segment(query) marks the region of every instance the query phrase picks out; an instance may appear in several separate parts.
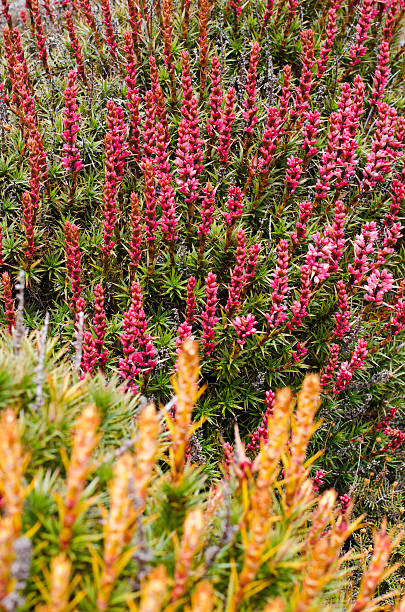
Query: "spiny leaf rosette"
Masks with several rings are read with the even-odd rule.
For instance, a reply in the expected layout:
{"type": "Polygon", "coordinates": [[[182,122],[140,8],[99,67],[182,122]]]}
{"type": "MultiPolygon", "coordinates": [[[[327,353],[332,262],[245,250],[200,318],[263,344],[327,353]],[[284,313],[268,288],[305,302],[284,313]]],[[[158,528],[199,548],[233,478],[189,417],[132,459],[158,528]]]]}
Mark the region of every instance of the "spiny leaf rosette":
{"type": "MultiPolygon", "coordinates": [[[[405,304],[403,229],[405,119],[403,113],[404,48],[401,44],[404,4],[402,0],[344,0],[330,3],[298,0],[220,1],[147,2],[141,0],[29,2],[21,15],[2,0],[0,63],[0,263],[3,330],[18,350],[26,331],[41,328],[48,312],[47,333],[61,350],[69,351],[79,379],[119,376],[127,392],[142,395],[157,406],[169,402],[176,359],[191,338],[200,345],[201,378],[207,390],[196,402],[196,418],[204,418],[203,436],[192,438],[207,461],[231,457],[235,419],[251,461],[263,442],[274,442],[266,435],[274,394],[279,387],[299,388],[306,371],[319,372],[322,389],[322,423],[311,439],[319,491],[333,485],[341,497],[356,499],[356,513],[398,521],[403,514],[405,421],[402,402],[405,304]],[[14,290],[19,270],[25,270],[25,293],[14,290]]],[[[100,566],[100,609],[111,596],[111,577],[119,570],[113,551],[129,545],[118,537],[105,548],[107,566],[100,566]]],[[[60,539],[63,554],[74,534],[74,512],[79,512],[80,492],[68,485],[72,507],[60,539]]],[[[236,573],[222,589],[235,598],[229,610],[247,593],[236,573]]],[[[179,571],[174,607],[187,590],[186,566],[179,571]]],[[[176,457],[185,444],[172,435],[176,474],[184,459],[176,457]]],[[[156,567],[156,584],[170,591],[168,576],[156,567]]],[[[68,554],[48,571],[71,571],[68,554]]],[[[131,511],[125,508],[119,520],[136,530],[131,511]]],[[[195,555],[180,538],[177,545],[189,559],[195,555]]],[[[169,412],[182,420],[182,409],[173,402],[169,412]]],[[[194,535],[201,527],[198,516],[188,525],[194,535]]],[[[251,527],[245,519],[243,542],[249,541],[251,527]]],[[[211,598],[209,587],[201,586],[201,593],[211,598]]]]}

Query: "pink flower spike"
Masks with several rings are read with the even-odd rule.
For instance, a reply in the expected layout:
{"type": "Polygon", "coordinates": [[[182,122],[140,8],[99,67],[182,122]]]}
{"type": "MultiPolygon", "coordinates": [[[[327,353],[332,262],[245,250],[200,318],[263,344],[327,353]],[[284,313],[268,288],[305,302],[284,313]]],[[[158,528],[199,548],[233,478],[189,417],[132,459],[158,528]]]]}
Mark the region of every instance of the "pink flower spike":
{"type": "Polygon", "coordinates": [[[301,342],[298,342],[297,345],[296,350],[292,352],[292,353],[291,357],[294,362],[299,363],[303,357],[307,354],[308,350],[305,345],[301,342]]]}
{"type": "Polygon", "coordinates": [[[228,212],[224,214],[228,226],[233,226],[236,220],[242,216],[243,208],[244,205],[243,200],[243,194],[240,188],[235,186],[231,186],[228,193],[227,208],[228,212]]]}
{"type": "Polygon", "coordinates": [[[246,255],[246,238],[244,229],[239,229],[237,235],[236,264],[232,272],[231,283],[229,290],[228,298],[225,309],[228,313],[236,308],[240,308],[242,304],[241,299],[242,294],[246,281],[245,269],[246,255]]]}
{"type": "Polygon", "coordinates": [[[288,329],[291,331],[301,326],[303,318],[308,315],[307,308],[309,304],[311,296],[311,292],[312,280],[311,281],[312,270],[310,265],[306,264],[300,267],[301,285],[301,291],[298,300],[294,300],[291,308],[293,315],[292,319],[287,325],[288,329]]]}
{"type": "Polygon", "coordinates": [[[307,159],[312,157],[317,154],[318,148],[316,147],[318,130],[321,120],[320,114],[318,110],[308,111],[305,116],[305,121],[304,126],[302,132],[304,138],[303,147],[306,160],[307,159]]]}
{"type": "Polygon", "coordinates": [[[228,160],[231,140],[231,133],[233,124],[236,116],[234,110],[236,93],[234,88],[230,87],[227,92],[225,100],[223,115],[218,127],[219,133],[219,146],[217,152],[219,160],[221,164],[227,164],[228,160]]]}
{"type": "Polygon", "coordinates": [[[260,448],[261,439],[266,443],[268,439],[268,419],[272,414],[275,401],[275,393],[269,389],[266,393],[266,410],[263,416],[261,423],[253,434],[250,442],[247,447],[250,451],[257,452],[260,448]]]}
{"type": "Polygon", "coordinates": [[[246,342],[246,338],[257,332],[257,329],[253,326],[255,326],[256,322],[254,315],[250,314],[244,316],[236,316],[232,323],[236,331],[237,335],[237,342],[239,346],[243,347],[246,342]]]}
{"type": "Polygon", "coordinates": [[[192,333],[192,329],[191,326],[187,320],[186,320],[179,326],[178,331],[178,335],[176,339],[176,354],[180,354],[181,348],[185,340],[190,337],[192,333]]]}
{"type": "Polygon", "coordinates": [[[80,154],[77,148],[76,143],[77,134],[79,130],[79,125],[81,118],[76,101],[77,89],[76,80],[77,76],[75,71],[71,70],[68,74],[68,84],[64,93],[65,98],[64,119],[64,130],[61,135],[64,141],[63,149],[64,155],[62,159],[62,164],[67,171],[76,173],[83,168],[83,164],[81,160],[80,154]]]}
{"type": "Polygon", "coordinates": [[[326,30],[326,35],[323,42],[320,53],[320,58],[317,65],[317,73],[316,78],[319,79],[324,73],[326,69],[333,46],[334,42],[338,29],[336,25],[337,17],[337,2],[335,5],[330,8],[328,14],[328,20],[326,30]]]}
{"type": "Polygon", "coordinates": [[[108,356],[108,351],[104,347],[104,340],[107,326],[106,315],[104,308],[104,292],[103,287],[98,283],[94,288],[94,308],[95,312],[93,320],[93,327],[95,336],[94,343],[99,367],[103,368],[106,364],[108,356]]]}
{"type": "Polygon", "coordinates": [[[187,323],[191,326],[194,321],[195,317],[196,305],[195,290],[196,280],[194,276],[191,276],[188,281],[187,288],[186,308],[187,314],[187,323]]]}
{"type": "Polygon", "coordinates": [[[2,275],[3,295],[3,298],[5,310],[5,316],[7,324],[7,329],[9,334],[12,334],[13,329],[15,326],[16,321],[14,305],[14,301],[12,295],[11,281],[8,272],[4,272],[2,275]]]}
{"type": "Polygon", "coordinates": [[[246,97],[243,103],[243,108],[245,109],[242,114],[245,122],[244,130],[247,134],[252,135],[254,131],[254,128],[258,120],[257,115],[257,88],[256,90],[257,82],[257,68],[259,60],[260,50],[260,45],[258,42],[254,42],[252,47],[245,89],[246,91],[246,97]]]}
{"type": "Polygon", "coordinates": [[[221,76],[220,61],[218,57],[214,56],[211,61],[211,85],[210,102],[211,114],[206,127],[208,135],[212,138],[213,134],[220,131],[222,112],[222,106],[223,96],[221,86],[221,76]]]}
{"type": "Polygon", "coordinates": [[[349,56],[351,59],[351,66],[357,65],[366,52],[366,48],[363,43],[368,40],[368,33],[373,17],[373,9],[375,4],[375,0],[363,0],[359,22],[356,26],[357,36],[354,44],[350,49],[349,56]]]}
{"type": "Polygon", "coordinates": [[[286,181],[287,185],[287,189],[290,194],[294,193],[298,186],[302,171],[301,164],[302,166],[302,160],[295,156],[290,156],[287,160],[286,181]]]}
{"type": "Polygon", "coordinates": [[[280,100],[280,104],[278,114],[279,118],[282,123],[285,123],[288,118],[289,113],[289,109],[291,97],[291,65],[286,65],[283,70],[283,80],[282,84],[280,100]]]}
{"type": "Polygon", "coordinates": [[[352,371],[360,369],[364,366],[368,353],[367,347],[367,343],[364,339],[360,338],[357,343],[354,350],[353,355],[350,362],[350,367],[352,371]]]}
{"type": "Polygon", "coordinates": [[[291,233],[291,238],[294,245],[297,245],[301,240],[305,239],[306,235],[306,230],[307,222],[310,217],[312,210],[312,202],[308,201],[299,203],[299,219],[296,225],[296,231],[291,233]]]}
{"type": "Polygon", "coordinates": [[[208,182],[203,189],[204,198],[202,203],[200,215],[201,215],[201,222],[198,227],[198,236],[205,237],[209,234],[213,220],[213,215],[215,208],[215,197],[214,188],[212,184],[208,182]]]}
{"type": "Polygon", "coordinates": [[[107,44],[110,54],[115,60],[117,56],[117,44],[113,27],[111,13],[110,9],[109,0],[100,0],[103,16],[103,23],[105,28],[105,32],[107,44]]]}
{"type": "Polygon", "coordinates": [[[326,387],[332,378],[335,371],[337,367],[338,362],[339,350],[339,346],[336,344],[331,344],[329,348],[329,359],[325,369],[321,377],[321,383],[322,387],[326,387]]]}
{"type": "Polygon", "coordinates": [[[343,338],[344,334],[350,331],[350,327],[349,323],[350,317],[350,313],[348,307],[347,295],[345,283],[341,280],[339,280],[336,285],[338,292],[338,297],[339,311],[336,315],[336,326],[334,330],[333,329],[333,334],[336,338],[341,339],[343,338]]]}
{"type": "Polygon", "coordinates": [[[369,269],[368,256],[374,252],[374,244],[378,237],[377,224],[373,222],[366,222],[363,226],[360,233],[355,237],[353,263],[348,265],[348,270],[353,277],[355,284],[359,284],[363,276],[369,269]]]}
{"type": "Polygon", "coordinates": [[[389,61],[390,57],[389,48],[389,41],[384,39],[381,42],[377,62],[376,70],[374,75],[373,88],[372,93],[369,101],[376,106],[385,98],[385,90],[390,74],[390,70],[389,61]]]}
{"type": "Polygon", "coordinates": [[[217,278],[215,274],[209,272],[209,273],[206,279],[206,286],[205,290],[206,296],[206,306],[201,316],[203,332],[202,337],[202,342],[205,354],[208,357],[212,352],[215,346],[214,340],[215,336],[214,328],[219,319],[216,315],[217,303],[217,293],[218,289],[217,278]]]}
{"type": "Polygon", "coordinates": [[[245,287],[247,288],[253,281],[255,277],[256,269],[258,260],[258,256],[260,252],[260,244],[256,243],[249,249],[248,254],[248,260],[246,264],[246,268],[245,273],[246,282],[245,287]]]}
{"type": "Polygon", "coordinates": [[[299,117],[299,126],[302,122],[301,117],[309,108],[309,100],[312,81],[312,68],[314,64],[314,35],[313,30],[309,29],[301,32],[302,56],[303,65],[298,88],[295,108],[293,112],[295,116],[299,117]]]}
{"type": "Polygon", "coordinates": [[[88,330],[83,333],[82,354],[81,367],[81,371],[80,378],[83,379],[87,373],[92,376],[94,366],[96,365],[98,358],[97,352],[95,346],[95,342],[92,335],[88,330]]]}
{"type": "Polygon", "coordinates": [[[81,252],[79,244],[79,232],[78,227],[74,224],[66,221],[64,226],[65,232],[66,256],[66,265],[68,273],[70,277],[72,292],[72,299],[71,306],[75,316],[75,325],[78,321],[79,313],[85,311],[85,302],[81,295],[81,252]]]}
{"type": "Polygon", "coordinates": [[[273,274],[273,278],[270,284],[273,289],[273,292],[271,296],[272,302],[272,307],[271,312],[266,314],[267,323],[270,330],[274,329],[283,323],[287,318],[286,307],[284,303],[285,297],[288,291],[288,274],[289,252],[289,245],[287,240],[281,240],[277,247],[278,255],[275,269],[273,274]]]}
{"type": "Polygon", "coordinates": [[[147,322],[145,313],[143,307],[143,301],[141,289],[138,281],[133,281],[131,288],[131,304],[128,310],[125,314],[123,324],[124,332],[120,334],[120,340],[123,347],[124,357],[119,360],[119,364],[121,376],[126,380],[128,389],[137,390],[138,386],[136,379],[140,373],[146,375],[152,371],[156,365],[156,352],[150,336],[147,332],[147,322]]]}

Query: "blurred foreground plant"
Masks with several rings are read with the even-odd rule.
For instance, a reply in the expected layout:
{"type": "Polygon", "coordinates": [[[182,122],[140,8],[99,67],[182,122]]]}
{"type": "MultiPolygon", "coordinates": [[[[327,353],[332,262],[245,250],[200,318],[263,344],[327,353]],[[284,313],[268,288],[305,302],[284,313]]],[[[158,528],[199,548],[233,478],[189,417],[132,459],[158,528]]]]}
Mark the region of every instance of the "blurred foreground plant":
{"type": "MultiPolygon", "coordinates": [[[[38,363],[32,339],[25,339],[18,355],[2,340],[0,363],[0,401],[2,409],[0,435],[0,609],[9,610],[18,589],[20,610],[56,611],[125,610],[143,612],[183,610],[194,611],[281,610],[294,612],[333,610],[351,611],[387,609],[382,602],[399,596],[397,592],[378,596],[378,587],[397,567],[389,564],[390,555],[403,538],[399,529],[387,534],[386,523],[374,534],[374,549],[355,593],[347,576],[356,557],[347,545],[351,534],[362,524],[362,517],[350,520],[351,506],[342,511],[332,489],[319,495],[310,474],[314,458],[306,459],[307,443],[318,425],[314,419],[320,403],[320,377],[308,374],[296,399],[287,387],[276,393],[265,436],[254,460],[247,457],[236,429],[236,451],[224,466],[217,466],[207,487],[207,471],[188,460],[191,436],[201,423],[193,423],[192,414],[199,395],[198,344],[186,337],[179,350],[172,408],[159,411],[150,404],[139,408],[134,420],[134,399],[113,381],[107,385],[101,375],[79,381],[49,341],[46,347],[39,418],[49,435],[60,437],[59,454],[49,455],[49,447],[37,444],[33,432],[38,426],[38,406],[34,401],[38,363]],[[20,533],[33,542],[31,575],[22,583],[16,577],[20,533]],[[114,430],[113,423],[121,418],[121,427],[114,430]],[[29,464],[24,446],[32,453],[29,464]],[[72,415],[76,421],[70,437],[72,415]]],[[[389,607],[401,612],[404,603],[389,607]]]]}

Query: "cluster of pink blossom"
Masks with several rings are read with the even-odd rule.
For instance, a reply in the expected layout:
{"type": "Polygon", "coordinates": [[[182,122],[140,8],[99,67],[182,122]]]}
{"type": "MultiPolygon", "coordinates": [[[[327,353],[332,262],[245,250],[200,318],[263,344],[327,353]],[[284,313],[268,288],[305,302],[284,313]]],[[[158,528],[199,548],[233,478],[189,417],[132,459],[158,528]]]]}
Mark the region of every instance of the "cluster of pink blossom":
{"type": "Polygon", "coordinates": [[[313,484],[312,488],[313,492],[318,492],[320,488],[324,483],[324,478],[326,474],[327,473],[322,470],[317,470],[312,478],[312,482],[313,484]]]}
{"type": "Polygon", "coordinates": [[[246,338],[257,332],[257,329],[254,327],[256,323],[256,320],[253,314],[247,314],[249,315],[236,316],[232,323],[232,324],[236,331],[237,337],[237,342],[240,347],[244,346],[246,342],[246,338]]]}

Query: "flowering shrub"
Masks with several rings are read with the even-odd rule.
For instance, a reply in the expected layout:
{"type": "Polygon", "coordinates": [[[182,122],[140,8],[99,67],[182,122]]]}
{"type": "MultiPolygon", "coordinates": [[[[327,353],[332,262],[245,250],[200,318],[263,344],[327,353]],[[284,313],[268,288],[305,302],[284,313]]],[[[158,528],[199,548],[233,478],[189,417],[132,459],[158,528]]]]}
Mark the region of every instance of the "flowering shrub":
{"type": "Polygon", "coordinates": [[[319,371],[323,388],[322,424],[311,441],[318,471],[324,473],[319,489],[333,483],[341,496],[357,497],[356,510],[380,514],[378,504],[370,508],[370,482],[392,502],[392,518],[398,519],[405,482],[401,458],[404,448],[404,416],[400,404],[405,313],[401,208],[405,191],[403,100],[401,94],[404,60],[399,38],[404,6],[400,0],[322,3],[304,2],[219,2],[145,3],[134,0],[116,2],[29,2],[22,18],[3,0],[0,75],[0,185],[2,194],[0,256],[4,328],[20,342],[23,329],[40,327],[49,312],[49,334],[72,353],[80,378],[118,373],[127,389],[164,404],[171,396],[169,380],[182,345],[191,336],[200,343],[203,357],[201,375],[208,388],[195,410],[207,419],[203,451],[222,460],[223,440],[231,444],[235,418],[248,449],[258,449],[269,415],[266,394],[286,385],[297,389],[306,370],[319,371]],[[13,288],[18,270],[25,271],[25,307],[13,288]]]}

